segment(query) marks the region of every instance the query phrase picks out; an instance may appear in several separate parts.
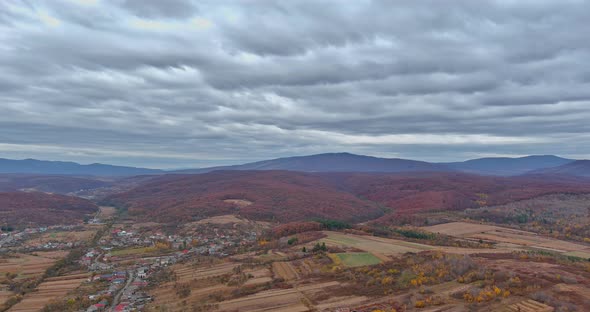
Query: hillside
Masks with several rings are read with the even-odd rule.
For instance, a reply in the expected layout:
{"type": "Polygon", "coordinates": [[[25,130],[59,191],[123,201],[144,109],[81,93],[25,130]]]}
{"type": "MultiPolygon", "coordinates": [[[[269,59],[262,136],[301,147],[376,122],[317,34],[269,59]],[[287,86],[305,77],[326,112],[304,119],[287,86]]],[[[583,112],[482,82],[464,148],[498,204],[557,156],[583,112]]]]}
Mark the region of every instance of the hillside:
{"type": "Polygon", "coordinates": [[[500,157],[475,159],[462,162],[444,163],[442,164],[454,170],[485,175],[491,175],[510,176],[523,174],[535,170],[559,166],[573,162],[574,160],[559,157],[551,155],[535,155],[517,158],[500,157]]]}
{"type": "Polygon", "coordinates": [[[580,160],[571,162],[561,166],[536,170],[529,172],[529,174],[539,174],[562,175],[566,175],[584,177],[590,177],[590,160],[580,160]]]}
{"type": "Polygon", "coordinates": [[[546,176],[530,177],[502,177],[482,176],[460,173],[423,173],[410,176],[391,174],[328,174],[323,177],[340,189],[345,190],[357,196],[379,203],[392,209],[395,214],[410,214],[415,212],[428,211],[462,210],[473,207],[502,204],[535,197],[546,194],[567,192],[578,193],[590,192],[590,182],[571,179],[550,179],[546,176]]]}
{"type": "Polygon", "coordinates": [[[160,174],[162,170],[131,167],[109,165],[96,163],[94,164],[84,165],[73,162],[49,161],[30,159],[19,160],[5,159],[0,159],[0,173],[15,173],[38,174],[65,175],[80,175],[103,176],[125,176],[151,174],[160,174]]]}
{"type": "Polygon", "coordinates": [[[268,160],[240,165],[208,168],[183,170],[177,171],[177,173],[199,173],[208,172],[216,170],[283,170],[309,172],[410,172],[433,171],[449,171],[445,166],[421,161],[393,158],[379,158],[370,156],[358,155],[347,153],[327,153],[314,155],[282,158],[268,160]]]}
{"type": "Polygon", "coordinates": [[[113,186],[113,182],[92,178],[66,176],[46,175],[6,174],[0,174],[0,192],[4,192],[24,190],[29,191],[36,191],[52,193],[65,194],[113,186]]]}
{"type": "Polygon", "coordinates": [[[215,215],[234,213],[253,219],[266,220],[274,219],[283,222],[325,218],[349,221],[361,221],[379,217],[385,212],[392,216],[424,211],[457,210],[487,205],[501,204],[551,193],[570,192],[579,193],[590,192],[590,183],[572,179],[562,179],[552,180],[545,177],[502,177],[482,176],[460,173],[430,173],[394,174],[368,173],[303,173],[283,171],[218,171],[199,175],[169,175],[156,178],[129,191],[108,197],[106,202],[129,208],[130,214],[143,219],[182,223],[215,215]]]}
{"type": "Polygon", "coordinates": [[[360,199],[351,194],[337,190],[313,174],[279,171],[217,171],[211,173],[196,175],[171,175],[160,177],[127,192],[108,197],[107,202],[128,208],[130,214],[142,219],[169,222],[188,222],[210,216],[232,213],[259,220],[277,220],[283,222],[306,220],[314,218],[327,218],[351,221],[359,221],[371,219],[380,216],[382,212],[376,205],[360,199]]]}
{"type": "Polygon", "coordinates": [[[15,227],[21,227],[45,225],[68,224],[76,223],[82,221],[85,215],[95,212],[98,207],[90,201],[74,197],[36,192],[0,192],[0,224],[15,227]]]}

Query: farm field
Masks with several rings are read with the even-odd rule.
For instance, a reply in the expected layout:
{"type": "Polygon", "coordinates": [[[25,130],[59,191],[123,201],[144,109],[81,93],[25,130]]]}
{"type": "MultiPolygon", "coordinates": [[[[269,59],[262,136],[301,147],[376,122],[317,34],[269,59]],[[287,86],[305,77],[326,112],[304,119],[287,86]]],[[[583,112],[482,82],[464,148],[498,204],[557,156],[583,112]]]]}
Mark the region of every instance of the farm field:
{"type": "Polygon", "coordinates": [[[317,241],[324,242],[329,246],[344,247],[349,247],[371,253],[376,257],[384,261],[388,261],[390,256],[399,256],[405,253],[410,252],[415,253],[432,250],[432,251],[439,250],[447,253],[462,254],[491,253],[509,253],[520,249],[507,247],[492,249],[465,248],[444,246],[433,246],[394,239],[386,238],[364,235],[348,234],[326,231],[326,237],[317,241]]]}
{"type": "Polygon", "coordinates": [[[194,280],[204,279],[217,276],[226,274],[231,273],[233,269],[239,265],[238,263],[221,263],[210,266],[194,268],[189,265],[174,265],[172,268],[173,272],[177,275],[179,282],[184,282],[194,280]]]}
{"type": "Polygon", "coordinates": [[[423,227],[424,230],[435,233],[439,233],[466,239],[478,239],[491,241],[499,243],[518,245],[525,247],[551,251],[563,253],[568,255],[584,257],[588,256],[590,259],[590,247],[584,245],[547,237],[534,233],[496,226],[479,224],[464,222],[452,222],[433,226],[423,227]]]}
{"type": "Polygon", "coordinates": [[[286,262],[278,261],[277,262],[273,262],[272,265],[273,271],[276,277],[279,277],[286,281],[298,279],[299,277],[297,273],[290,262],[286,262]]]}
{"type": "Polygon", "coordinates": [[[273,278],[272,277],[272,272],[267,268],[261,268],[257,269],[245,270],[244,273],[252,276],[251,278],[247,280],[244,284],[245,286],[262,284],[263,283],[271,282],[273,278]]]}
{"type": "MultiPolygon", "coordinates": [[[[197,303],[203,298],[218,292],[226,292],[234,289],[218,281],[212,280],[216,277],[226,275],[231,275],[233,271],[239,264],[237,263],[218,263],[216,264],[195,266],[191,264],[176,264],[171,267],[172,272],[176,277],[175,281],[163,283],[151,292],[155,299],[152,307],[163,307],[175,311],[182,308],[175,287],[178,284],[185,284],[191,286],[191,291],[189,295],[181,300],[186,302],[188,306],[197,303]]],[[[264,278],[265,272],[256,272],[252,275],[259,278],[264,278]]],[[[266,275],[270,275],[267,269],[266,275]]]]}
{"type": "Polygon", "coordinates": [[[306,297],[328,287],[337,286],[341,283],[338,282],[326,282],[322,283],[315,283],[311,285],[307,285],[289,289],[276,289],[260,292],[253,295],[226,301],[219,303],[219,311],[238,311],[242,312],[251,311],[275,311],[296,312],[311,311],[311,309],[303,303],[306,297]]]}
{"type": "Polygon", "coordinates": [[[26,294],[22,301],[18,303],[7,311],[14,312],[38,311],[53,300],[62,297],[79,286],[88,279],[89,274],[86,273],[82,274],[75,274],[46,279],[37,287],[36,291],[26,294]]]}
{"type": "Polygon", "coordinates": [[[17,274],[17,279],[33,277],[42,275],[45,271],[48,268],[58,260],[66,256],[67,252],[65,251],[52,251],[50,252],[37,252],[33,254],[18,254],[0,259],[0,274],[13,273],[17,274]]]}
{"type": "Polygon", "coordinates": [[[534,300],[529,299],[509,306],[508,309],[509,311],[520,312],[553,312],[554,308],[541,303],[534,300]]]}
{"type": "Polygon", "coordinates": [[[98,214],[99,218],[103,219],[107,219],[112,217],[115,216],[116,212],[116,208],[115,207],[105,206],[100,206],[99,208],[99,212],[98,214]]]}
{"type": "Polygon", "coordinates": [[[373,254],[378,257],[381,255],[387,256],[394,255],[400,255],[409,252],[419,252],[433,249],[433,246],[412,243],[399,240],[382,238],[370,236],[347,234],[336,232],[329,232],[325,232],[327,237],[320,239],[319,242],[324,242],[328,245],[335,246],[344,246],[356,248],[373,254]]]}
{"type": "Polygon", "coordinates": [[[338,258],[345,266],[350,267],[373,265],[381,263],[381,260],[370,253],[339,253],[333,255],[338,258]]]}
{"type": "Polygon", "coordinates": [[[188,226],[192,224],[209,224],[207,223],[216,224],[221,224],[242,223],[247,223],[248,221],[249,220],[241,219],[239,218],[234,215],[223,215],[219,216],[216,216],[189,223],[185,224],[185,226],[188,226]]]}
{"type": "Polygon", "coordinates": [[[14,295],[14,292],[10,291],[6,289],[2,289],[4,290],[0,290],[0,306],[2,306],[10,297],[14,295]]]}

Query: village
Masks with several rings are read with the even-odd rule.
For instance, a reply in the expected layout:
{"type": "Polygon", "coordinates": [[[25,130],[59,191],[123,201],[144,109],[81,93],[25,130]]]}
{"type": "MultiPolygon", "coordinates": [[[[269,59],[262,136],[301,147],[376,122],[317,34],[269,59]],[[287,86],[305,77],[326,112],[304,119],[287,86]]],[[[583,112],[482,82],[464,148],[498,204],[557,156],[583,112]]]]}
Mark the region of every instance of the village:
{"type": "Polygon", "coordinates": [[[194,223],[184,227],[172,229],[156,223],[137,223],[116,217],[114,207],[101,207],[101,212],[85,220],[84,224],[8,229],[0,233],[0,248],[5,264],[6,276],[12,276],[13,272],[31,272],[0,285],[0,295],[4,294],[9,298],[25,283],[36,280],[48,280],[50,285],[55,280],[72,281],[63,287],[63,296],[48,295],[42,300],[34,299],[44,292],[26,294],[16,308],[23,306],[30,310],[29,302],[34,302],[32,306],[58,312],[64,304],[75,301],[79,311],[141,311],[145,305],[154,300],[145,289],[158,284],[167,267],[203,256],[221,259],[248,249],[256,244],[261,232],[247,223],[194,223]],[[25,264],[16,266],[12,263],[24,263],[21,259],[30,259],[29,263],[34,272],[25,264]]]}
{"type": "MultiPolygon", "coordinates": [[[[91,275],[87,282],[100,285],[102,289],[86,296],[92,303],[85,311],[140,311],[146,303],[150,302],[154,299],[143,289],[151,283],[151,277],[171,265],[199,256],[227,257],[241,249],[254,245],[257,241],[258,233],[247,226],[215,224],[196,224],[175,234],[166,234],[156,225],[138,228],[130,224],[112,224],[109,231],[102,236],[92,248],[88,248],[84,254],[79,260],[80,265],[86,268],[91,275]]],[[[101,223],[96,218],[93,223],[101,223]]]]}

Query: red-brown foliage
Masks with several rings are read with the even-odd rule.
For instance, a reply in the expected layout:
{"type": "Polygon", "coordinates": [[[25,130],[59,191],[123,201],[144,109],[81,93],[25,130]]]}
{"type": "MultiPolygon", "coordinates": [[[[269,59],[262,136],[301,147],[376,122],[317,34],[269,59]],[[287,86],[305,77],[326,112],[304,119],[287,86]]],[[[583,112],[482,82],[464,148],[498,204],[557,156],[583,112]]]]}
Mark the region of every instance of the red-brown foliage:
{"type": "Polygon", "coordinates": [[[410,216],[416,212],[455,210],[512,202],[552,193],[590,193],[590,181],[543,176],[525,177],[497,177],[455,173],[376,174],[370,173],[306,173],[282,171],[219,171],[200,175],[170,175],[157,178],[130,191],[112,196],[108,201],[128,207],[131,213],[146,219],[169,222],[188,222],[210,216],[233,213],[254,219],[273,220],[288,222],[312,220],[316,218],[335,219],[345,221],[360,221],[380,217],[383,213],[379,206],[391,212],[379,219],[384,222],[401,215],[410,216]],[[225,202],[226,199],[237,199],[252,202],[251,205],[239,207],[234,202],[225,202]]]}
{"type": "Polygon", "coordinates": [[[80,198],[68,196],[33,192],[0,192],[0,224],[16,227],[64,224],[70,224],[82,221],[85,215],[97,211],[97,206],[90,201],[80,198]]]}
{"type": "Polygon", "coordinates": [[[393,209],[393,213],[383,216],[380,220],[385,221],[403,215],[426,211],[462,210],[475,207],[503,204],[553,193],[585,193],[590,192],[590,185],[588,181],[545,176],[519,177],[504,177],[482,176],[459,173],[415,173],[410,176],[401,174],[335,174],[323,174],[324,178],[341,189],[346,190],[362,198],[377,202],[393,209]]]}
{"type": "Polygon", "coordinates": [[[304,232],[313,231],[318,231],[322,229],[321,223],[311,221],[313,222],[291,222],[277,226],[272,229],[272,235],[277,238],[304,232]]]}
{"type": "Polygon", "coordinates": [[[118,205],[128,207],[130,214],[147,219],[168,222],[188,222],[210,216],[234,213],[253,219],[266,220],[277,220],[283,222],[310,220],[314,218],[327,218],[347,221],[368,220],[382,215],[382,211],[374,204],[360,199],[351,194],[336,189],[314,174],[282,171],[219,171],[198,175],[170,175],[157,178],[148,183],[129,191],[109,197],[106,201],[118,205]],[[237,199],[251,202],[251,205],[240,207],[234,203],[223,201],[229,199],[237,199]]]}

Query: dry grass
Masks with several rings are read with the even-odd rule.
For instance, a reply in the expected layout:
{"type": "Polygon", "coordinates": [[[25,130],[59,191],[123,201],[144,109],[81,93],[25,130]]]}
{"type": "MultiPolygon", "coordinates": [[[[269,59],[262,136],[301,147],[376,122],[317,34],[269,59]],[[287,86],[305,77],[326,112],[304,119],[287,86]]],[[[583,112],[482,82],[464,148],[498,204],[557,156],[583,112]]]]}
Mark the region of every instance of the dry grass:
{"type": "Polygon", "coordinates": [[[56,278],[48,279],[39,285],[35,291],[27,294],[22,301],[18,303],[9,310],[11,312],[38,311],[53,300],[60,299],[68,293],[78,287],[80,284],[88,279],[89,274],[74,274],[67,276],[63,276],[56,278]]]}

